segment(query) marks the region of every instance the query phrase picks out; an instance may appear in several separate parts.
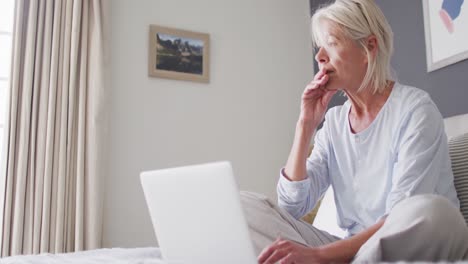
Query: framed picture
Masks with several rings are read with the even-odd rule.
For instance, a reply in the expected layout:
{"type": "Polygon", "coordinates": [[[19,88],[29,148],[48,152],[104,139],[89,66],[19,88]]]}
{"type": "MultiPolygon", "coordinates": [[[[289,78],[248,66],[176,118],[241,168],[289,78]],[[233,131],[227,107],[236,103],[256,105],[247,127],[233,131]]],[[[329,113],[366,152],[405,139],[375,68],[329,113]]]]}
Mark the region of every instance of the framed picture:
{"type": "Polygon", "coordinates": [[[427,68],[428,72],[444,67],[468,58],[468,4],[461,0],[422,0],[423,6],[426,48],[427,68]]]}
{"type": "Polygon", "coordinates": [[[189,31],[159,26],[157,25],[150,25],[149,34],[149,48],[148,71],[149,76],[189,81],[205,82],[209,83],[209,56],[210,40],[208,34],[189,31]]]}

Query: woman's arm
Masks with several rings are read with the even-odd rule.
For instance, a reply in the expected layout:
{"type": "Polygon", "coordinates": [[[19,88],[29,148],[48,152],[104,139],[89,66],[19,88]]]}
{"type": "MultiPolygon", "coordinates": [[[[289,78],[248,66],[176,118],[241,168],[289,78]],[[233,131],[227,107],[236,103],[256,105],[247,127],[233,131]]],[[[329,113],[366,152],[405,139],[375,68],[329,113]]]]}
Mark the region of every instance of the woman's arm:
{"type": "Polygon", "coordinates": [[[299,120],[297,123],[295,136],[293,145],[285,167],[285,176],[292,181],[300,181],[305,179],[307,175],[306,170],[306,161],[311,139],[314,132],[324,117],[327,107],[332,97],[337,92],[327,90],[324,88],[329,78],[325,71],[320,70],[315,76],[313,81],[308,85],[306,87],[302,95],[301,102],[301,111],[299,120]]]}
{"type": "Polygon", "coordinates": [[[315,204],[319,197],[329,185],[327,169],[323,160],[326,160],[326,151],[319,146],[323,145],[327,145],[323,131],[319,131],[317,135],[317,145],[314,149],[314,158],[320,158],[320,162],[307,163],[309,149],[313,134],[323,117],[330,99],[334,93],[321,88],[328,81],[328,76],[321,70],[315,77],[315,78],[305,89],[302,96],[301,113],[297,123],[295,136],[291,151],[285,166],[281,173],[277,186],[278,198],[278,205],[287,211],[294,217],[298,219],[307,213],[315,204]],[[312,173],[315,177],[309,177],[312,173]]]}
{"type": "Polygon", "coordinates": [[[367,229],[347,239],[345,239],[323,246],[319,248],[323,257],[329,261],[325,262],[340,262],[338,263],[346,262],[350,262],[354,257],[357,253],[363,244],[371,237],[382,227],[385,222],[385,219],[382,219],[367,229]]]}
{"type": "Polygon", "coordinates": [[[257,261],[261,264],[272,264],[282,260],[282,263],[293,263],[297,264],[304,263],[350,263],[363,244],[379,230],[383,225],[386,219],[382,219],[374,225],[350,238],[331,243],[320,247],[312,248],[301,245],[291,241],[278,239],[270,246],[263,250],[263,251],[259,256],[257,261]]]}
{"type": "Polygon", "coordinates": [[[284,175],[288,180],[293,181],[300,181],[305,179],[307,175],[306,170],[306,160],[308,156],[308,150],[310,145],[311,139],[316,128],[316,126],[312,124],[308,124],[305,120],[300,120],[297,122],[295,136],[292,148],[285,167],[284,171],[284,175]]]}

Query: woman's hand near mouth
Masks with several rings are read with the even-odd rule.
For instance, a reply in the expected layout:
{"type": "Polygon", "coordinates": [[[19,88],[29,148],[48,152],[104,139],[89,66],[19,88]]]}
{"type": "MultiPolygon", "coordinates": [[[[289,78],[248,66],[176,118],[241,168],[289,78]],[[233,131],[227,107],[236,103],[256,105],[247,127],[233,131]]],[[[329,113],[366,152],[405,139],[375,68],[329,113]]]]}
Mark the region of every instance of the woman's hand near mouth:
{"type": "Polygon", "coordinates": [[[322,120],[327,109],[327,107],[332,97],[336,92],[336,90],[331,91],[326,89],[326,85],[329,80],[329,76],[326,69],[321,69],[315,76],[312,82],[307,85],[302,95],[301,110],[300,120],[305,123],[315,127],[319,125],[322,120]]]}

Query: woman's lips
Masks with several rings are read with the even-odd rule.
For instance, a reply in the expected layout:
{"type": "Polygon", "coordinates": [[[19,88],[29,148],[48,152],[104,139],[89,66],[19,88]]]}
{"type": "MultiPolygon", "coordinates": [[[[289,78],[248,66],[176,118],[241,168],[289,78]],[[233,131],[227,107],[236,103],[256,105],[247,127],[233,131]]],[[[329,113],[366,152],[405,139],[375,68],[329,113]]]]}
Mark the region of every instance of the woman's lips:
{"type": "Polygon", "coordinates": [[[329,74],[334,73],[334,71],[330,69],[323,68],[322,71],[324,71],[325,74],[329,74]]]}

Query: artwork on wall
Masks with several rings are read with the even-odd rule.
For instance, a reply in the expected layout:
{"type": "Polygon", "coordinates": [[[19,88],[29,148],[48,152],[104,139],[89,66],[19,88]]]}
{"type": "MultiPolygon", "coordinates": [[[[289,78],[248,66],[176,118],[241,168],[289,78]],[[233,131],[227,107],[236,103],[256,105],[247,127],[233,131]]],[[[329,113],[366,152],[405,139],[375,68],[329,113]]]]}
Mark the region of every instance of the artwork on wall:
{"type": "Polygon", "coordinates": [[[209,82],[209,35],[207,34],[171,28],[154,25],[150,25],[149,34],[149,48],[148,71],[149,76],[180,80],[204,82],[209,82]]]}
{"type": "Polygon", "coordinates": [[[428,72],[433,71],[468,58],[468,4],[461,0],[422,0],[423,4],[426,48],[427,68],[428,72]]]}

